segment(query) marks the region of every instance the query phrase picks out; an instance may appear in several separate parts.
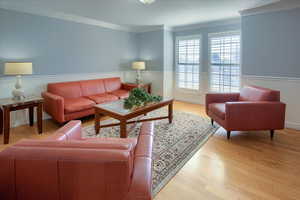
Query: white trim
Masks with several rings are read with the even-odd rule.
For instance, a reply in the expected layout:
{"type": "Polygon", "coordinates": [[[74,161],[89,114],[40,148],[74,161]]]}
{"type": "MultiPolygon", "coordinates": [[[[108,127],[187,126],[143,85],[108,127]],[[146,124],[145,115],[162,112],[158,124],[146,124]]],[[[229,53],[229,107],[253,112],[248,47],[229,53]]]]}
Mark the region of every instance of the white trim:
{"type": "Polygon", "coordinates": [[[248,75],[242,75],[243,79],[261,80],[270,81],[278,81],[282,80],[287,81],[293,81],[300,82],[300,77],[278,77],[268,76],[264,76],[248,75]]]}
{"type": "Polygon", "coordinates": [[[273,3],[258,7],[254,8],[247,9],[240,11],[239,12],[241,16],[248,16],[262,14],[266,13],[282,11],[294,9],[300,7],[300,2],[298,1],[293,1],[279,0],[275,0],[273,3]]]}
{"type": "Polygon", "coordinates": [[[288,128],[298,130],[300,130],[300,123],[298,123],[286,121],[285,123],[285,127],[288,128]]]}
{"type": "Polygon", "coordinates": [[[240,24],[241,22],[241,18],[239,17],[233,17],[235,18],[220,19],[218,20],[208,21],[200,23],[185,25],[176,26],[172,26],[172,30],[175,32],[185,31],[190,30],[198,29],[210,27],[222,26],[229,25],[240,24]]]}
{"type": "Polygon", "coordinates": [[[239,29],[237,30],[228,31],[222,32],[214,32],[208,33],[208,38],[210,39],[212,37],[216,37],[221,36],[219,37],[225,36],[240,35],[241,35],[241,30],[239,29]]]}
{"type": "Polygon", "coordinates": [[[171,31],[173,31],[172,27],[171,27],[164,25],[149,25],[145,26],[135,26],[131,27],[131,32],[139,33],[150,32],[162,30],[169,31],[173,32],[171,31]]]}
{"type": "Polygon", "coordinates": [[[4,2],[0,2],[0,8],[2,8],[8,10],[18,11],[18,12],[42,16],[59,19],[67,21],[71,21],[73,22],[91,25],[97,26],[114,30],[130,32],[132,31],[130,27],[126,26],[123,26],[98,20],[91,18],[79,16],[61,12],[58,12],[41,9],[37,7],[21,7],[18,5],[12,3],[4,2]]]}

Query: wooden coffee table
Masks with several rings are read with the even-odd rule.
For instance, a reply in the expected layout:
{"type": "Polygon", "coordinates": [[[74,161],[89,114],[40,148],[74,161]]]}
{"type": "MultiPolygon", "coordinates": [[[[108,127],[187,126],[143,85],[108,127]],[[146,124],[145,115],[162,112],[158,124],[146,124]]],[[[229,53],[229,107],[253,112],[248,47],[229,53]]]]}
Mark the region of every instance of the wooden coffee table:
{"type": "Polygon", "coordinates": [[[165,119],[169,119],[169,123],[172,123],[173,117],[173,99],[165,99],[160,102],[156,103],[134,110],[125,109],[124,106],[124,100],[120,100],[113,102],[105,104],[99,104],[95,106],[94,105],[95,111],[95,128],[96,134],[99,134],[101,128],[108,127],[116,126],[120,126],[120,137],[122,138],[126,138],[127,136],[127,124],[149,121],[165,119]],[[153,118],[142,119],[132,120],[131,119],[144,115],[145,115],[150,112],[166,106],[168,106],[168,116],[157,117],[153,118]],[[100,119],[104,116],[108,116],[112,118],[116,119],[120,121],[120,123],[116,123],[103,125],[100,124],[100,119]]]}

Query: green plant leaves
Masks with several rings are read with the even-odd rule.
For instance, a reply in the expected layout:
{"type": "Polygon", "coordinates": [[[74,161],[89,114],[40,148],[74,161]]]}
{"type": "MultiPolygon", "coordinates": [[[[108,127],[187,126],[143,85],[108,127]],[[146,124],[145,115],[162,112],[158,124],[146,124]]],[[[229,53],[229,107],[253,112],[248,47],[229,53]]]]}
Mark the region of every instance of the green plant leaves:
{"type": "Polygon", "coordinates": [[[134,88],[134,89],[130,91],[130,93],[129,97],[125,99],[124,103],[124,107],[127,109],[131,109],[134,107],[139,107],[144,106],[150,103],[162,101],[162,97],[157,95],[152,95],[148,93],[142,88],[134,88]]]}

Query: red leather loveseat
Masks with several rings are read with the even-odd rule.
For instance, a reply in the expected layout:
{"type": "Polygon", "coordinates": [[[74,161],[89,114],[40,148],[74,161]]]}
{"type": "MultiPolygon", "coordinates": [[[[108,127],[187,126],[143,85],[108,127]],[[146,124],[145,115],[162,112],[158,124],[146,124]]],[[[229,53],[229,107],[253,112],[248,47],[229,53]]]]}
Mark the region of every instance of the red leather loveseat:
{"type": "Polygon", "coordinates": [[[99,79],[91,80],[87,80],[70,82],[50,83],[47,87],[47,92],[43,92],[42,96],[44,99],[44,110],[54,119],[58,122],[61,123],[86,116],[94,114],[94,105],[109,102],[128,97],[131,88],[122,83],[119,77],[115,77],[113,78],[99,79]]]}
{"type": "Polygon", "coordinates": [[[152,168],[153,123],[143,123],[138,139],[134,138],[93,138],[85,139],[81,138],[81,121],[72,121],[48,138],[43,140],[24,139],[0,153],[0,200],[7,200],[102,200],[151,200],[152,168]]]}
{"type": "Polygon", "coordinates": [[[231,131],[239,131],[262,130],[270,130],[272,140],[275,130],[283,129],[285,122],[285,113],[286,105],[280,101],[280,91],[254,86],[248,86],[241,89],[240,93],[210,93],[206,95],[206,114],[212,119],[212,123],[215,121],[227,130],[227,137],[229,140],[231,131]]]}

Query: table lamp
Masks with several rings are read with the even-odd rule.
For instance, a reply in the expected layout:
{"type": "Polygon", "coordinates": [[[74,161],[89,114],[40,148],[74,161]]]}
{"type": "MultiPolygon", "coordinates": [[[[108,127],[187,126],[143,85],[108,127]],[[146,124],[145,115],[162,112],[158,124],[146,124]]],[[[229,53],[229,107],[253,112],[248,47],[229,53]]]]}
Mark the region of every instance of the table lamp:
{"type": "Polygon", "coordinates": [[[136,70],[136,82],[138,85],[141,84],[141,70],[145,70],[146,69],[145,62],[141,61],[135,61],[137,62],[133,62],[132,65],[132,69],[136,70]]]}
{"type": "Polygon", "coordinates": [[[27,63],[5,63],[4,72],[5,75],[16,75],[17,79],[17,81],[15,85],[15,89],[12,91],[13,99],[16,100],[21,100],[26,97],[25,96],[23,89],[22,91],[22,86],[21,75],[28,75],[32,74],[32,63],[31,63],[25,62],[27,63]]]}

